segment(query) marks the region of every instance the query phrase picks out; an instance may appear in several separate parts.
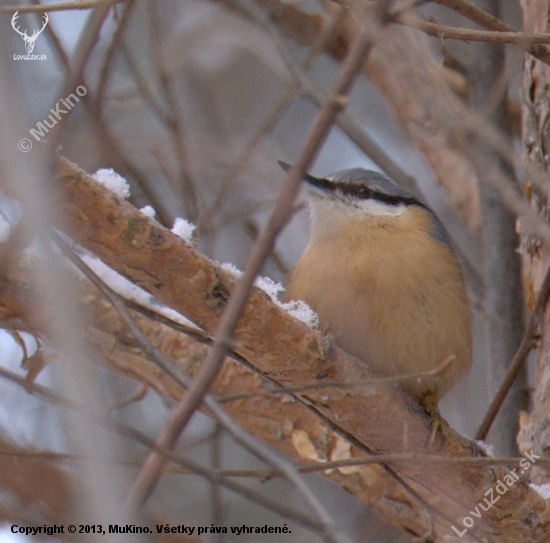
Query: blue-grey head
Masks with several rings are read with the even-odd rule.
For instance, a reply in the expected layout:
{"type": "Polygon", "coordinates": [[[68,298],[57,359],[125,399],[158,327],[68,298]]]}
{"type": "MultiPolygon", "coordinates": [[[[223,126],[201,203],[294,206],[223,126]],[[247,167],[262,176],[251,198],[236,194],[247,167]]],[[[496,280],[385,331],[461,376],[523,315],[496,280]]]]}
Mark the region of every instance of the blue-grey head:
{"type": "MultiPolygon", "coordinates": [[[[450,240],[447,232],[433,211],[411,193],[401,188],[392,180],[382,173],[362,168],[354,168],[335,172],[324,178],[318,178],[306,173],[302,176],[311,189],[312,205],[332,202],[331,208],[337,209],[343,213],[363,217],[389,216],[396,217],[404,214],[410,206],[416,206],[428,213],[433,229],[432,234],[434,238],[451,246],[450,240]]],[[[283,162],[278,162],[285,171],[289,171],[291,166],[283,162]]]]}

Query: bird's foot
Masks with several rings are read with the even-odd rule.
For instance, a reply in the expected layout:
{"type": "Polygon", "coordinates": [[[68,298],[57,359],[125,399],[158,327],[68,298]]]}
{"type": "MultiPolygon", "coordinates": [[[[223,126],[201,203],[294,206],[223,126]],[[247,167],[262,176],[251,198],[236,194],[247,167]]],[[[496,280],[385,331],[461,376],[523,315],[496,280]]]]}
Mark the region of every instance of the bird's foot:
{"type": "Polygon", "coordinates": [[[421,403],[430,418],[430,424],[431,434],[429,444],[430,448],[435,443],[437,439],[444,441],[445,436],[449,428],[449,425],[446,420],[442,418],[438,408],[437,395],[434,391],[422,396],[421,403]]]}

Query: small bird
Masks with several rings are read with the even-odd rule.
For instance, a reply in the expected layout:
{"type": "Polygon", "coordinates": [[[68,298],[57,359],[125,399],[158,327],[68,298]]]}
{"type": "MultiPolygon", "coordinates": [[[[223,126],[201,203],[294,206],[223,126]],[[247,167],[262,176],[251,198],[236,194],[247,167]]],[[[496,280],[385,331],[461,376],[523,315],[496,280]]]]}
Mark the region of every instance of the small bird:
{"type": "MultiPolygon", "coordinates": [[[[286,300],[303,300],[319,315],[321,329],[332,335],[337,345],[363,360],[376,372],[384,376],[412,376],[436,370],[450,355],[455,357],[442,376],[402,380],[402,387],[413,396],[421,400],[428,411],[432,411],[439,400],[470,367],[472,358],[471,317],[460,265],[445,229],[430,208],[402,189],[383,174],[365,169],[357,168],[337,172],[324,179],[305,174],[304,179],[311,188],[311,228],[309,244],[289,277],[286,300]]],[[[291,167],[287,164],[279,163],[286,171],[291,167]]]]}

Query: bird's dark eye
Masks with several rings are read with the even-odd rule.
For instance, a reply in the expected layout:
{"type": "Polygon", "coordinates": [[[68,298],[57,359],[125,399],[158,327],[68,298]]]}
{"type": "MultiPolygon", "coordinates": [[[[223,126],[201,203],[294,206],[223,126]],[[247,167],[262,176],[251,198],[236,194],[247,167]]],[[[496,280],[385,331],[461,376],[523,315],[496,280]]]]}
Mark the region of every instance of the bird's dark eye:
{"type": "Polygon", "coordinates": [[[356,193],[358,197],[362,199],[366,199],[370,198],[372,193],[370,188],[369,187],[365,185],[360,185],[357,189],[356,193]]]}

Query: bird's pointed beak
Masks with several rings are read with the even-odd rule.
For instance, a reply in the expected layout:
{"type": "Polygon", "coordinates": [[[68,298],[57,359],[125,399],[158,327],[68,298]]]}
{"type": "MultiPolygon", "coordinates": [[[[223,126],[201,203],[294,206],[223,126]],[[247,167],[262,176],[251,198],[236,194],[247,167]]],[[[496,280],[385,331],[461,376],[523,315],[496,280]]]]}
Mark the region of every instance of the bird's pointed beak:
{"type": "Polygon", "coordinates": [[[289,173],[289,172],[292,167],[291,165],[283,161],[279,160],[277,162],[282,169],[287,173],[289,173]]]}
{"type": "MultiPolygon", "coordinates": [[[[318,178],[304,172],[303,176],[303,180],[314,187],[321,190],[322,192],[329,191],[331,192],[335,190],[335,184],[331,181],[327,179],[323,178],[318,178]]],[[[293,166],[285,162],[278,160],[277,162],[286,173],[290,171],[293,166]]]]}

